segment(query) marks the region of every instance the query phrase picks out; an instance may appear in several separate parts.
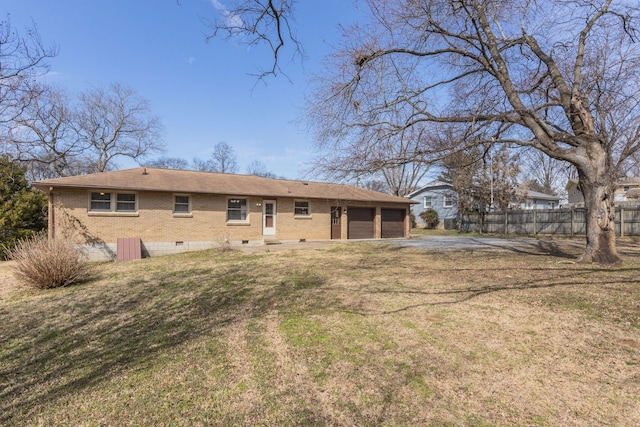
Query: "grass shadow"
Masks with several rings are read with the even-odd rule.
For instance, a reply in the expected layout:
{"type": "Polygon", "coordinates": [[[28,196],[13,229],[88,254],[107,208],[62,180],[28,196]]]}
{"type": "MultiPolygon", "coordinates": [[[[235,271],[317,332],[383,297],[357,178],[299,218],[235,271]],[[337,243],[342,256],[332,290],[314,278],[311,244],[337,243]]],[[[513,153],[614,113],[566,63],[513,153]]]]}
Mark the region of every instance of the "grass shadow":
{"type": "Polygon", "coordinates": [[[47,293],[29,296],[10,310],[0,306],[0,321],[4,326],[0,336],[0,426],[8,423],[18,414],[24,415],[34,408],[97,385],[130,370],[143,369],[160,354],[204,336],[217,337],[226,326],[245,317],[261,316],[283,301],[294,300],[309,287],[321,286],[324,280],[308,272],[288,277],[277,283],[260,282],[260,278],[245,272],[241,265],[230,265],[220,268],[185,266],[178,271],[145,272],[142,261],[136,261],[142,272],[135,277],[122,280],[115,286],[105,279],[47,293]]]}

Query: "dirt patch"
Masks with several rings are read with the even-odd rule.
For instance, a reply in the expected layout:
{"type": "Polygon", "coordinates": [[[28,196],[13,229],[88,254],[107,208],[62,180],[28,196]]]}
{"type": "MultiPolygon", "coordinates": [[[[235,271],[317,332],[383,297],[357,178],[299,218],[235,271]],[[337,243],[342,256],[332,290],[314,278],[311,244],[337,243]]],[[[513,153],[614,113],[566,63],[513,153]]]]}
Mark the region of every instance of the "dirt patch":
{"type": "Polygon", "coordinates": [[[245,253],[265,253],[289,251],[316,249],[322,249],[329,248],[341,242],[328,240],[326,241],[291,242],[257,245],[243,245],[235,246],[232,248],[245,253]]]}

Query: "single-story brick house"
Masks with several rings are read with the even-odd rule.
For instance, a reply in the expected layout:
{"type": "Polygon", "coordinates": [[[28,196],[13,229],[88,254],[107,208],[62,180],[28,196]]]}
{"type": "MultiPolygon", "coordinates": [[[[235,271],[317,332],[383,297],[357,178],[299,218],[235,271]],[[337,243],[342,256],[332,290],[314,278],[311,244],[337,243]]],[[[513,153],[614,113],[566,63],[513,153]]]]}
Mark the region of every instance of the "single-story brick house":
{"type": "Polygon", "coordinates": [[[150,256],[216,247],[225,241],[233,245],[313,240],[399,238],[409,236],[409,215],[411,200],[349,185],[265,178],[253,176],[151,168],[130,169],[38,181],[32,185],[49,194],[49,238],[72,238],[85,245],[92,259],[113,259],[118,250],[118,239],[140,238],[142,246],[142,254],[150,256]]]}

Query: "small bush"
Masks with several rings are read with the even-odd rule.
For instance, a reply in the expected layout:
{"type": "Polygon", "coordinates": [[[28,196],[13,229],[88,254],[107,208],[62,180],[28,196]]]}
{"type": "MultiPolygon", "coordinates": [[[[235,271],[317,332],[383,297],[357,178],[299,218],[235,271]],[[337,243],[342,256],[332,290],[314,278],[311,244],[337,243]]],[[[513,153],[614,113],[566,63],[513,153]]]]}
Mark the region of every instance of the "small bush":
{"type": "Polygon", "coordinates": [[[216,241],[218,245],[217,249],[218,251],[223,253],[235,251],[231,245],[231,243],[227,234],[224,234],[222,238],[216,241]]]}
{"type": "Polygon", "coordinates": [[[9,253],[9,259],[15,260],[14,271],[15,276],[29,286],[38,289],[46,289],[66,286],[86,278],[88,274],[88,266],[85,254],[73,242],[63,239],[48,240],[45,234],[40,233],[31,237],[19,241],[9,253]]]}
{"type": "Polygon", "coordinates": [[[439,224],[439,219],[438,212],[434,210],[430,209],[422,212],[420,214],[421,219],[423,220],[425,224],[425,228],[430,229],[435,229],[439,224]]]}

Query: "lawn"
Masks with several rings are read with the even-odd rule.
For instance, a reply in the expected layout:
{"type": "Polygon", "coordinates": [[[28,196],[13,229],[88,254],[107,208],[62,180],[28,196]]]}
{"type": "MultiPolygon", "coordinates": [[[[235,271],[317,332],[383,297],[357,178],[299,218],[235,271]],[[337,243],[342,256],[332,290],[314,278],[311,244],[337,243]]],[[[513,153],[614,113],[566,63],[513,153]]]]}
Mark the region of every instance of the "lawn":
{"type": "Polygon", "coordinates": [[[249,425],[416,426],[528,426],[640,426],[640,255],[625,252],[625,263],[614,268],[575,264],[573,255],[556,246],[549,254],[500,251],[442,253],[350,242],[325,248],[259,253],[211,251],[92,266],[93,276],[88,282],[62,289],[34,292],[15,287],[5,262],[0,267],[0,425],[139,426],[249,425]]]}

